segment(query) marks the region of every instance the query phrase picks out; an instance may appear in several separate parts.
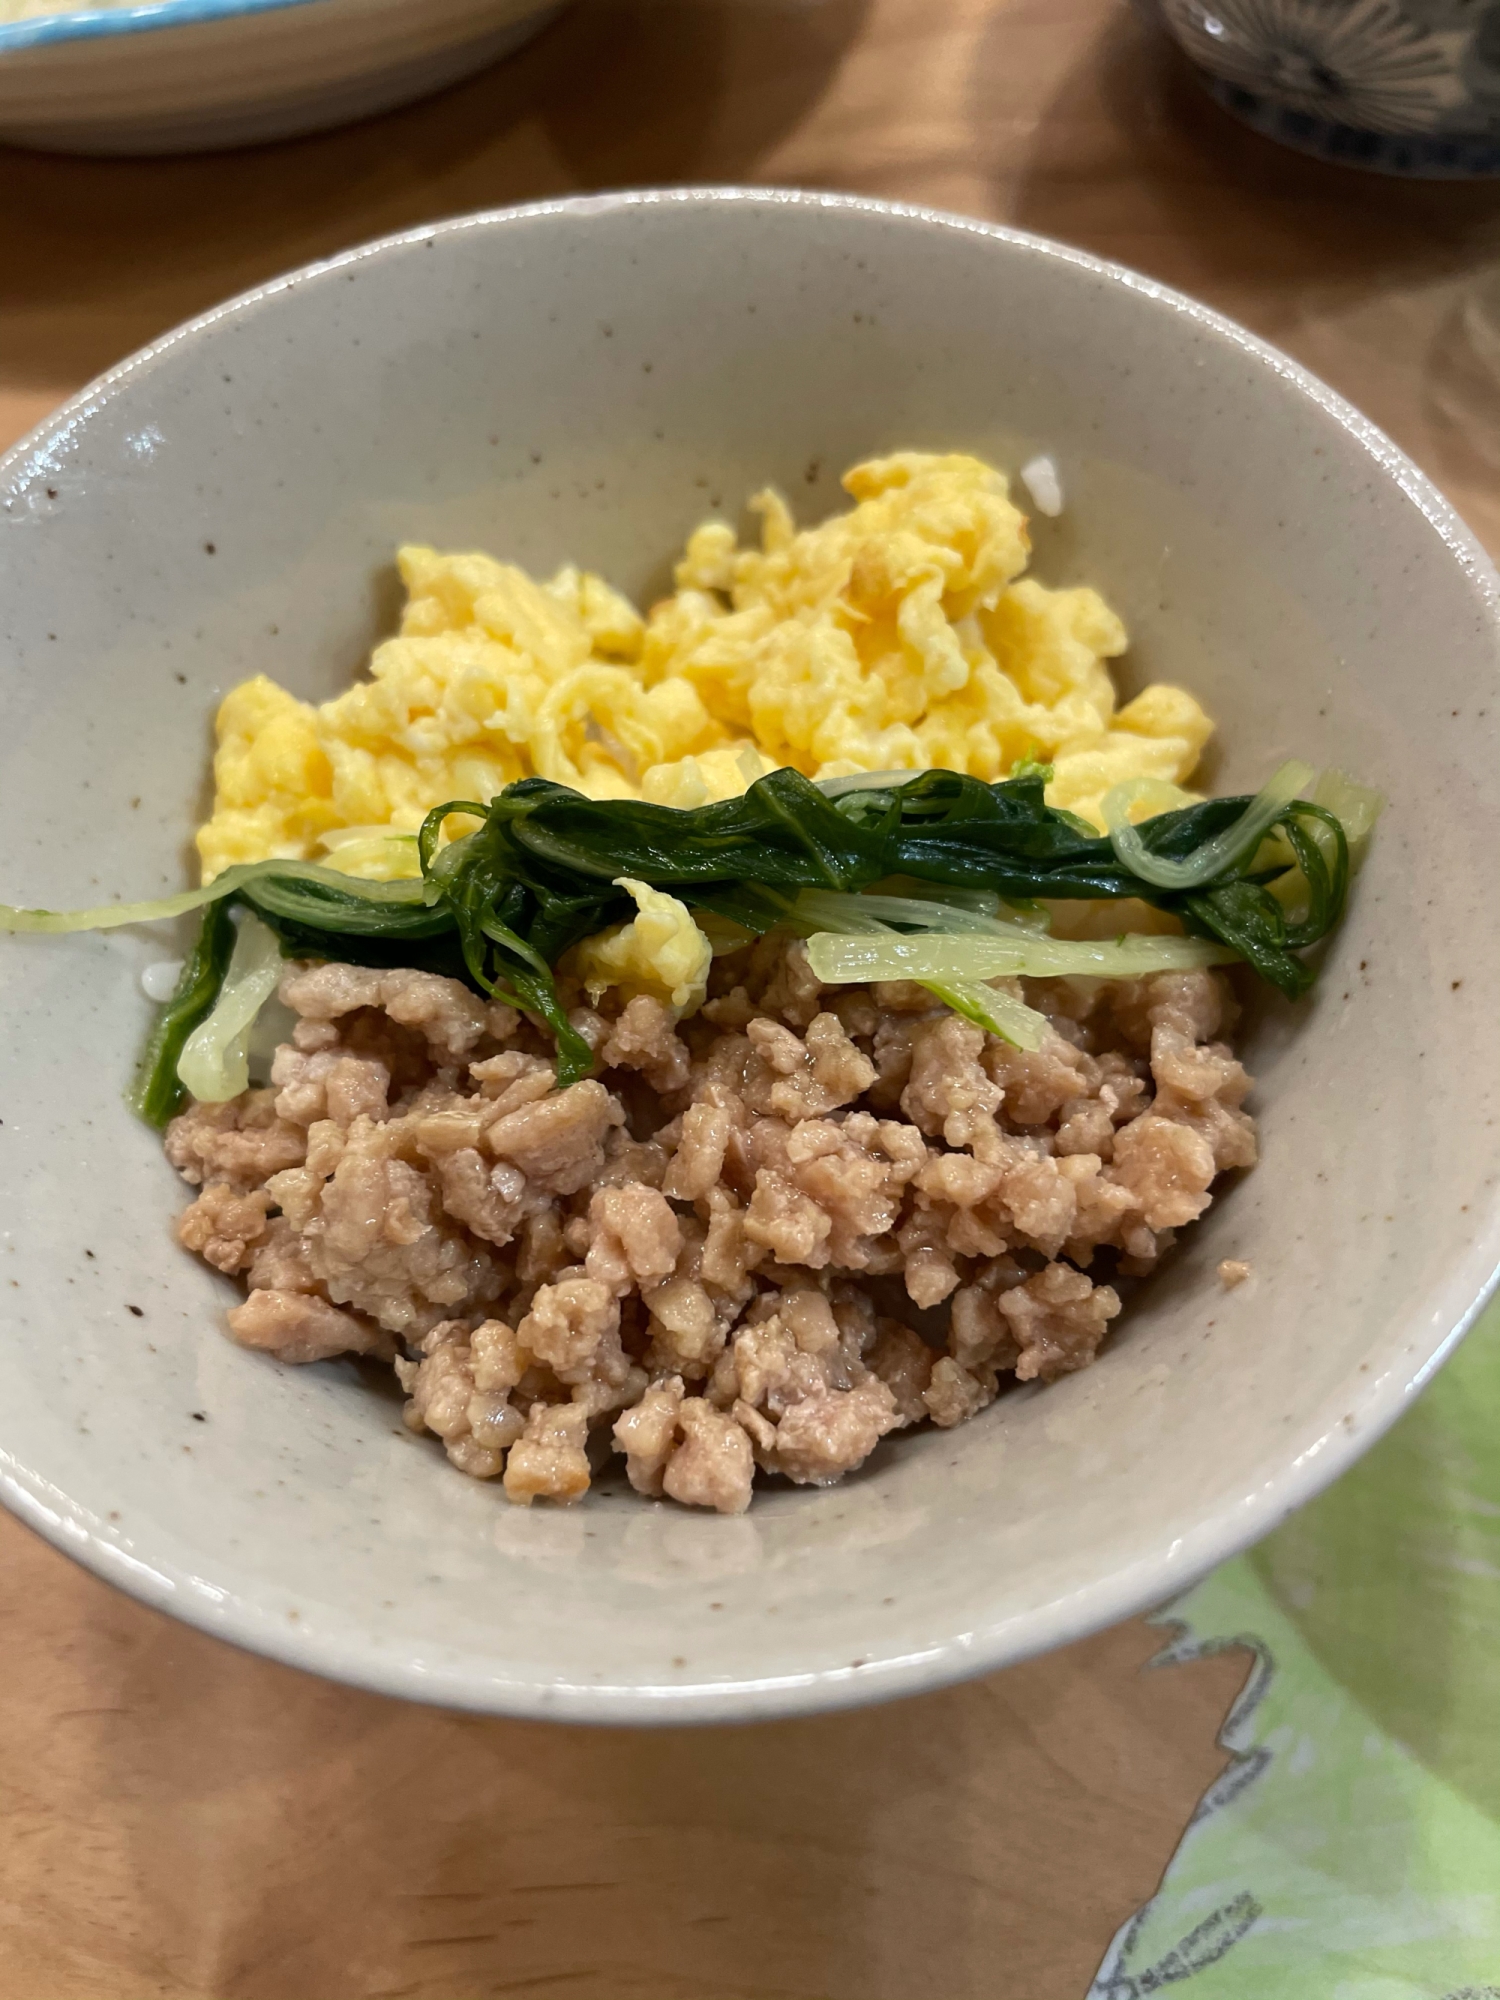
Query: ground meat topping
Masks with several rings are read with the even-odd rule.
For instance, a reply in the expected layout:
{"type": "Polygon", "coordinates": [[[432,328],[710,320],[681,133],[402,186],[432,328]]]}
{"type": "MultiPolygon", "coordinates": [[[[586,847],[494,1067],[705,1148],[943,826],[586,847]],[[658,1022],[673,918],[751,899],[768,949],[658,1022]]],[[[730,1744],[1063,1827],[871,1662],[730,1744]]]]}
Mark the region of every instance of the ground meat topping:
{"type": "Polygon", "coordinates": [[[254,1189],[280,1170],[300,1163],[305,1155],[307,1134],[278,1117],[271,1090],[252,1090],[226,1104],[193,1104],[169,1125],[164,1143],[168,1159],[191,1185],[217,1181],[241,1191],[254,1189]]]}
{"type": "Polygon", "coordinates": [[[681,1441],[668,1457],[662,1477],[662,1491],[682,1503],[709,1507],[730,1515],[744,1511],[750,1504],[755,1466],[750,1439],[740,1425],[703,1398],[684,1398],[676,1412],[681,1441]]]}
{"type": "Polygon", "coordinates": [[[506,1113],[488,1126],[485,1136],[488,1150],[498,1158],[510,1161],[522,1171],[530,1184],[552,1195],[570,1194],[586,1186],[604,1163],[604,1138],[611,1127],[625,1122],[620,1105],[599,1082],[588,1079],[568,1089],[506,1113]]]}
{"type": "Polygon", "coordinates": [[[390,1342],[358,1315],[341,1311],[323,1298],[301,1291],[254,1289],[243,1305],[231,1309],[227,1316],[231,1332],[239,1344],[268,1351],[284,1362],[302,1364],[345,1353],[390,1354],[390,1342]]]}
{"type": "Polygon", "coordinates": [[[241,1195],[225,1182],[210,1183],[179,1219],[178,1232],[181,1243],[224,1273],[235,1273],[251,1262],[251,1247],[265,1235],[268,1215],[275,1202],[265,1189],[241,1195]]]}
{"type": "Polygon", "coordinates": [[[301,1016],[326,1023],[363,1008],[379,1009],[398,1025],[421,1031],[435,1055],[454,1060],[469,1053],[486,1034],[501,1042],[513,1034],[520,1020],[512,1008],[488,1005],[457,981],[412,969],[383,972],[341,964],[319,964],[291,971],[280,984],[282,1002],[301,1016]]]}
{"type": "Polygon", "coordinates": [[[876,1376],[870,1375],[849,1390],[822,1389],[790,1405],[776,1426],[774,1446],[768,1454],[774,1468],[800,1484],[830,1484],[863,1462],[880,1438],[900,1423],[892,1390],[876,1376]]]}
{"type": "Polygon", "coordinates": [[[1085,1274],[1062,1263],[1053,1263],[998,1299],[999,1311],[1010,1324],[1021,1353],[1014,1367],[1018,1380],[1047,1379],[1085,1367],[1093,1360],[1110,1320],[1121,1311],[1121,1300],[1111,1286],[1095,1286],[1085,1274]]]}
{"type": "Polygon", "coordinates": [[[586,1260],[587,1273],[619,1296],[633,1288],[645,1290],[672,1275],[684,1245],[681,1226],[666,1197],[647,1186],[629,1184],[600,1190],[590,1201],[589,1220],[593,1233],[586,1260]]]}
{"type": "Polygon", "coordinates": [[[538,1401],[532,1405],[522,1437],[510,1450],[504,1470],[504,1489],[508,1498],[525,1506],[541,1496],[567,1504],[579,1498],[590,1486],[590,1470],[585,1446],[589,1413],[577,1403],[553,1405],[538,1401]]]}
{"type": "Polygon", "coordinates": [[[1218,973],[1167,974],[1130,982],[1026,982],[1055,1030],[1035,1052],[1010,1048],[909,985],[823,990],[799,941],[772,938],[715,962],[708,1004],[682,1024],[649,996],[570,1014],[599,1061],[599,1074],[562,1091],[538,1028],[435,974],[333,965],[291,967],[281,988],[299,1023],[260,1087],[225,1105],[192,1104],[167,1130],[167,1155],[198,1193],[178,1223],[182,1243],[249,1288],[228,1319],[236,1340],[296,1363],[355,1353],[395,1362],[411,1431],[440,1439],[451,1463],[518,1502],[577,1500],[611,1445],[638,1493],[733,1514],[749,1505],[757,1472],[822,1485],[857,1469],[892,1431],[928,1421],[950,1427],[992,1404],[1008,1380],[1045,1382],[1090,1363],[1122,1308],[1116,1282],[1144,1275],[1209,1204],[1218,1175],[1256,1160],[1246,1073],[1227,1043],[1235,1003],[1218,973]]]}

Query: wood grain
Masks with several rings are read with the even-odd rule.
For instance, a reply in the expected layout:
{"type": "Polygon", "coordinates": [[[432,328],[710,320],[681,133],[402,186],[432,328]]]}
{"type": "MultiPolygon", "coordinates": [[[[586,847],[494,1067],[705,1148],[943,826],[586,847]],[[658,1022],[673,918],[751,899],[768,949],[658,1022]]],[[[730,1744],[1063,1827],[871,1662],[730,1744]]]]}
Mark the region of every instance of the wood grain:
{"type": "MultiPolygon", "coordinates": [[[[190,1634],[114,1594],[0,1520],[0,1591],[7,1669],[0,1696],[0,1993],[39,2000],[467,2000],[498,1994],[586,2000],[1079,2000],[1113,1930],[1151,1890],[1199,1795],[1224,1760],[1213,1738],[1245,1668],[1243,1656],[1146,1671],[1157,1637],[1138,1623],[989,1680],[888,1709],[754,1729],[638,1734],[495,1723],[408,1707],[314,1682],[190,1634]]],[[[175,322],[270,274],[410,222],[559,192],[670,181],[745,180],[854,188],[1007,220],[1115,256],[1221,305],[1297,354],[1362,405],[1439,478],[1492,546],[1500,544],[1500,394],[1487,360],[1500,257],[1500,188],[1397,185],[1295,159],[1230,124],[1116,0],[586,0],[519,58],[427,105],[318,140],[205,160],[105,163],[0,153],[0,442],[19,434],[86,379],[175,322]]]]}
{"type": "Polygon", "coordinates": [[[1080,2000],[1113,1930],[1150,1893],[1194,1803],[1223,1763],[1214,1732],[1245,1671],[1244,1655],[1143,1671],[1161,1636],[1138,1624],[967,1687],[856,1714],[753,1727],[641,1732],[508,1723],[443,1713],[339,1688],[241,1654],[129,1602],[0,1517],[0,1619],[7,1639],[0,1734],[0,1993],[34,2000],[486,2000],[1080,2000]]]}
{"type": "Polygon", "coordinates": [[[1115,256],[1210,300],[1287,347],[1360,403],[1448,488],[1479,530],[1500,545],[1500,397],[1463,327],[1476,301],[1488,312],[1500,257],[1500,185],[1404,184],[1305,161],[1236,126],[1209,102],[1121,0],[584,0],[519,57],[426,105],[295,145],[184,161],[84,161],[0,151],[0,434],[16,435],[81,382],[174,323],[273,273],[388,230],[447,214],[584,189],[663,182],[737,180],[839,187],[928,202],[1008,221],[1115,256]]]}

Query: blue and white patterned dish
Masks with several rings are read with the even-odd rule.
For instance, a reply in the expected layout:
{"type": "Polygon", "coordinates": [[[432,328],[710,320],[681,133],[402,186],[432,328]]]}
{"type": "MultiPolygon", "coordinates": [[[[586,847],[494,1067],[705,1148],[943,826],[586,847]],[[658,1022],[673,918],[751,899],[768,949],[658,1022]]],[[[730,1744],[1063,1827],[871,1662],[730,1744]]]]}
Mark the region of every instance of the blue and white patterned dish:
{"type": "Polygon", "coordinates": [[[141,0],[141,4],[100,6],[58,10],[0,22],[0,51],[133,33],[145,28],[185,25],[215,20],[225,16],[255,13],[282,6],[305,4],[305,0],[141,0]]]}
{"type": "Polygon", "coordinates": [[[1330,160],[1383,172],[1435,179],[1500,175],[1500,0],[1150,0],[1150,9],[1187,53],[1214,97],[1230,111],[1271,138],[1330,160]]]}
{"type": "Polygon", "coordinates": [[[36,16],[0,25],[0,141],[89,153],[165,153],[229,147],[315,131],[406,102],[468,74],[518,46],[556,10],[559,0],[146,0],[144,4],[36,16]]]}

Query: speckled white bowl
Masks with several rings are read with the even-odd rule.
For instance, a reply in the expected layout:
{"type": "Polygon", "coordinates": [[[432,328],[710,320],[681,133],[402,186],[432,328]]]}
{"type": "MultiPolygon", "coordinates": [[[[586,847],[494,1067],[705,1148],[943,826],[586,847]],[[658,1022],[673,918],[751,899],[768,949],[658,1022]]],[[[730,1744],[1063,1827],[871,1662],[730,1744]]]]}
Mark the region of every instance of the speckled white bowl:
{"type": "Polygon", "coordinates": [[[628,1721],[763,1717],[904,1693],[1003,1664],[1159,1602],[1311,1496],[1396,1416],[1470,1319],[1495,1274],[1500,1143],[1492,1023],[1500,941],[1500,617],[1491,567],[1433,489],[1381,435],[1293,364],[1195,304],[1073,251],[969,221],[831,196],[703,191],[601,198],[478,217],[408,234],[268,286],[167,338],[91,388],[0,465],[1,896],[60,904],[181,883],[219,693],[259,669],[317,697],[343,686],[394,613],[389,552],[400,537],[491,548],[540,569],[574,557],[641,591],[704,509],[778,480],[805,517],[835,503],[837,468],[889,446],[971,447],[1013,466],[1043,447],[1060,461],[1069,509],[1037,532],[1036,573],[1099,583],[1135,634],[1128,674],[1188,682],[1223,722],[1223,784],[1251,785],[1287,752],[1345,765],[1387,789],[1392,804],[1314,1001],[1266,1019],[1254,1042],[1265,1156],[1140,1298],[1096,1367],[1046,1389],[1022,1389],[961,1430],[888,1439],[862,1473],[836,1489],[771,1491],[743,1519],[716,1519],[602,1490],[571,1511],[523,1511],[451,1470],[348,1365],[284,1370],[223,1337],[225,1286],[171,1243],[179,1186],[119,1095],[147,1016],[136,975],[164,950],[157,936],[1,940],[0,1466],[6,1502],[61,1547],[152,1604],[272,1656],[381,1690],[511,1714],[628,1721]],[[1212,1276],[1221,1257],[1249,1259],[1254,1279],[1226,1295],[1212,1276]]]}
{"type": "Polygon", "coordinates": [[[557,11],[564,0],[143,0],[135,4],[76,9],[0,24],[0,138],[11,143],[92,154],[155,154],[227,148],[318,131],[411,101],[469,74],[519,46],[557,11]]]}

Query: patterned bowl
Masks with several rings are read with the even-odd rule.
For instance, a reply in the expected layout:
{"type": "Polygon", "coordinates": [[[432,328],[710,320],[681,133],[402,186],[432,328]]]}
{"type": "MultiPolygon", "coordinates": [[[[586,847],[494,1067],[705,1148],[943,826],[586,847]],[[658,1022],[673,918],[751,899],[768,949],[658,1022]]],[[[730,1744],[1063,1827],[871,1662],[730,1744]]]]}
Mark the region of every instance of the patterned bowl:
{"type": "Polygon", "coordinates": [[[0,141],[92,154],[155,154],[227,148],[317,131],[405,103],[467,75],[518,46],[558,10],[559,0],[289,0],[145,0],[144,4],[112,5],[38,16],[0,24],[0,141]]]}
{"type": "Polygon", "coordinates": [[[1148,0],[1147,7],[1185,51],[1218,102],[1267,136],[1320,157],[1381,172],[1428,178],[1500,176],[1500,0],[1148,0]]]}

